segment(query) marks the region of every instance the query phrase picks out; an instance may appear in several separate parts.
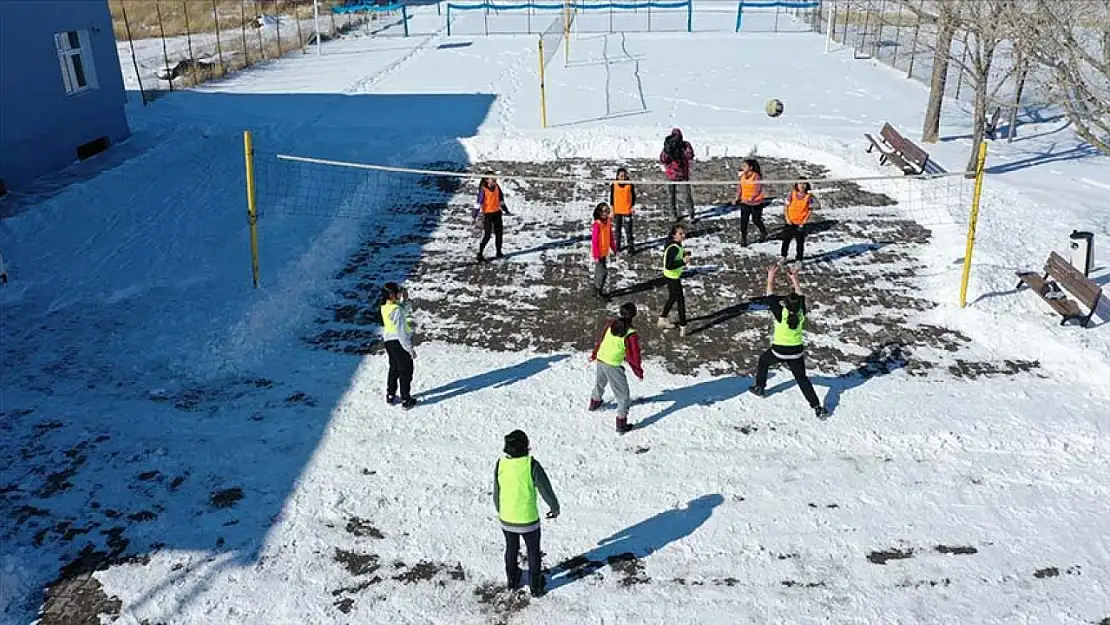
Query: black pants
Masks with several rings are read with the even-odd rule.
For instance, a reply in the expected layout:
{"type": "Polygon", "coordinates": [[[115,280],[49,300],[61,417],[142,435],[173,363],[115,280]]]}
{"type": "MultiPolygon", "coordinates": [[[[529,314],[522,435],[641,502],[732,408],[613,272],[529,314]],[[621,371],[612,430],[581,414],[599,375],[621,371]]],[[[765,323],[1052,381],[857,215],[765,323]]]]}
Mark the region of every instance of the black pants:
{"type": "Polygon", "coordinates": [[[805,398],[813,409],[818,407],[820,402],[805,370],[804,355],[794,359],[782,359],[775,355],[772,350],[768,349],[759,358],[755,382],[755,386],[761,389],[765,387],[770,366],[774,364],[785,364],[789,368],[805,398]]]}
{"type": "Polygon", "coordinates": [[[541,528],[524,534],[515,533],[502,529],[506,542],[505,557],[505,568],[508,585],[515,587],[519,582],[521,572],[518,563],[520,544],[520,538],[523,538],[526,546],[529,571],[533,585],[542,573],[540,542],[541,542],[541,528]]]}
{"type": "Polygon", "coordinates": [[[401,345],[398,340],[387,340],[384,344],[389,360],[389,366],[387,382],[387,395],[392,396],[396,394],[399,382],[400,390],[400,396],[403,401],[410,399],[411,385],[414,368],[413,358],[401,345]]]}
{"type": "Polygon", "coordinates": [[[618,251],[622,251],[622,232],[626,229],[628,243],[627,250],[630,254],[633,250],[634,245],[633,224],[633,215],[613,215],[615,240],[614,249],[618,251]]]}
{"type": "Polygon", "coordinates": [[[687,322],[686,313],[686,306],[681,278],[677,279],[665,278],[668,291],[668,298],[664,306],[661,316],[667,317],[672,307],[677,305],[679,321],[678,325],[685,326],[687,322]]]}
{"type": "Polygon", "coordinates": [[[692,185],[680,185],[672,183],[668,184],[669,192],[670,208],[675,220],[679,221],[681,217],[677,204],[679,189],[680,186],[684,195],[690,221],[695,221],[695,208],[692,196],[692,185]]]}
{"type": "Polygon", "coordinates": [[[763,220],[763,211],[765,204],[760,204],[751,205],[747,204],[741,204],[741,219],[740,223],[742,244],[746,246],[749,226],[749,222],[753,222],[761,234],[761,240],[765,239],[767,235],[767,230],[763,220]]]}
{"type": "Polygon", "coordinates": [[[502,256],[503,228],[502,212],[496,212],[483,214],[483,237],[480,244],[479,255],[483,254],[484,250],[490,239],[492,234],[495,239],[496,256],[502,256]]]}
{"type": "Polygon", "coordinates": [[[796,240],[796,260],[800,262],[803,258],[805,234],[805,226],[786,223],[782,231],[782,243],[780,256],[784,258],[788,257],[789,248],[791,240],[796,240]]]}

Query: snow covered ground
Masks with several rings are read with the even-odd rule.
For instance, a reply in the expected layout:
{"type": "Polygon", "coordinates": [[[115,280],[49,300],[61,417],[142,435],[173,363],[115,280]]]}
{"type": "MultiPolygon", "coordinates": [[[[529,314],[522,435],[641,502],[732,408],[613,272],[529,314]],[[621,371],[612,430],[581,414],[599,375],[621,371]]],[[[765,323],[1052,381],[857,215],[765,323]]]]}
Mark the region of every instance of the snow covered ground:
{"type": "MultiPolygon", "coordinates": [[[[589,271],[538,247],[596,197],[527,199],[524,187],[508,187],[520,221],[509,221],[508,248],[531,249],[486,272],[493,292],[421,269],[474,252],[457,211],[412,208],[421,187],[410,177],[297,166],[275,160],[276,153],[386,164],[652,159],[670,127],[681,126],[702,160],[756,156],[808,161],[835,177],[884,175],[862,137],[888,121],[913,137],[925,103],[925,87],[843,50],[825,55],[823,36],[800,33],[586,33],[572,40],[568,65],[557,58],[546,70],[549,129],[540,130],[536,36],[447,36],[433,5],[414,10],[417,37],[328,41],[322,55],[293,55],[129,111],[135,135],[128,143],[59,176],[48,194],[6,199],[0,242],[11,281],[3,290],[0,504],[0,609],[6,623],[73,623],[102,612],[122,623],[818,623],[1104,623],[1110,618],[1109,488],[1110,306],[1105,303],[1090,328],[1064,327],[1040,298],[1013,291],[1015,270],[1037,268],[1052,249],[1064,253],[1073,228],[1096,233],[1096,282],[1110,283],[1108,159],[1091,154],[1061,120],[1027,125],[1016,142],[990,144],[968,309],[955,306],[971,186],[963,180],[861,182],[859,186],[897,201],[878,217],[861,205],[829,210],[845,229],[862,219],[914,220],[931,232],[926,241],[901,246],[905,264],[882,268],[874,251],[813,268],[813,348],[859,352],[844,339],[846,326],[884,340],[882,329],[821,299],[821,277],[855,270],[880,295],[903,301],[884,271],[892,269],[930,306],[881,312],[967,337],[949,353],[939,345],[910,345],[938,364],[923,375],[896,366],[869,379],[826,368],[814,372],[820,394],[836,405],[829,421],[814,421],[784,371],[774,372],[766,400],[747,395],[750,376],[670,371],[663,357],[683,349],[676,336],[645,333],[647,380],[634,384],[633,419],[650,425],[617,439],[611,414],[584,411],[592,374],[582,349],[492,349],[440,340],[419,344],[415,390],[426,402],[407,414],[383,405],[384,355],[316,349],[309,340],[334,305],[367,296],[384,279],[414,277],[417,325],[426,336],[483,331],[481,306],[524,327],[582,302],[568,298],[540,310],[536,271],[589,271]],[[502,546],[488,483],[505,432],[526,429],[562,503],[563,516],[544,525],[545,563],[555,571],[548,596],[534,600],[499,592],[502,546]],[[262,289],[250,288],[241,130],[254,130],[260,180],[262,289]],[[443,293],[477,302],[477,319],[433,314],[443,293]],[[991,364],[995,373],[968,377],[949,372],[962,360],[991,364]],[[768,120],[762,106],[771,96],[784,100],[786,114],[768,120]],[[355,257],[362,274],[344,274],[355,257]]],[[[928,150],[950,172],[967,162],[969,111],[949,101],[941,143],[928,150]]],[[[746,255],[757,269],[774,255],[772,243],[740,253],[718,232],[691,240],[706,253],[746,255]]],[[[757,291],[758,277],[728,266],[700,279],[705,290],[757,291]]],[[[652,275],[652,253],[614,270],[622,280],[652,275]]],[[[437,205],[467,210],[471,190],[444,189],[437,205]]],[[[834,251],[833,238],[815,235],[814,252],[834,251]]],[[[734,216],[709,219],[734,230],[734,216]]],[[[766,340],[738,332],[726,341],[766,340]]]]}

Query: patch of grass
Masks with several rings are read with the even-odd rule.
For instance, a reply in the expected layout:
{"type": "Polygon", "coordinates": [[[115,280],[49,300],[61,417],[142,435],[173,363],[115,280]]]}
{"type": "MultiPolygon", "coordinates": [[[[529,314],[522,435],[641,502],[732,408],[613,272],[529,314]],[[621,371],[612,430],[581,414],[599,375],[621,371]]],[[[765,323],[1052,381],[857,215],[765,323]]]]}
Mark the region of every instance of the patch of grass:
{"type": "MultiPolygon", "coordinates": [[[[108,0],[117,39],[124,42],[127,38],[127,28],[124,21],[125,11],[133,39],[161,37],[163,33],[167,37],[187,34],[214,33],[218,22],[221,32],[241,29],[245,23],[249,30],[252,21],[260,15],[283,15],[300,19],[311,19],[313,12],[313,0],[108,0]]],[[[320,0],[319,6],[321,21],[329,20],[334,6],[342,4],[342,0],[320,0]]],[[[290,32],[291,39],[296,40],[296,33],[290,32]]]]}

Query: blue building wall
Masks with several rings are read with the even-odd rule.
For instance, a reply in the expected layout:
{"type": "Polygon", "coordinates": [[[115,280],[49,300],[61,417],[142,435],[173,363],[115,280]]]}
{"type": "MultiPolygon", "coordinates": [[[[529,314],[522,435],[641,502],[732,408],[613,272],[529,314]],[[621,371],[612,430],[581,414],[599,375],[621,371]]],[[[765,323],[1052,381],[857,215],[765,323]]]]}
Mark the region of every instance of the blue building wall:
{"type": "Polygon", "coordinates": [[[59,169],[77,160],[76,147],[105,136],[113,144],[130,135],[124,108],[126,96],[107,0],[0,0],[0,177],[8,188],[17,188],[45,173],[59,169]],[[93,61],[97,87],[81,93],[67,94],[54,38],[57,32],[86,30],[93,61]]]}

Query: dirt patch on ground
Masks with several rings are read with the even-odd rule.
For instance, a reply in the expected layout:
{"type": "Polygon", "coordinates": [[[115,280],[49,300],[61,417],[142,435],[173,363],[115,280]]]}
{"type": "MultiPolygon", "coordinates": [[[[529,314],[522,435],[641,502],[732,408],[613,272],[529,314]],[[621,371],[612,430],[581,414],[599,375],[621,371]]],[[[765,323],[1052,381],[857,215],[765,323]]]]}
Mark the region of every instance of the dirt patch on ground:
{"type": "MultiPolygon", "coordinates": [[[[643,185],[636,191],[642,208],[635,217],[637,254],[619,254],[609,270],[610,302],[593,297],[589,234],[593,204],[608,197],[607,185],[587,183],[503,181],[511,216],[505,216],[505,259],[476,263],[478,237],[471,219],[476,186],[440,176],[429,176],[401,187],[392,203],[399,219],[412,227],[403,233],[387,225],[372,226],[362,247],[340,273],[340,297],[305,340],[319,348],[357,355],[380,351],[379,287],[385,280],[404,278],[413,297],[418,341],[436,340],[508,352],[530,348],[542,351],[589,350],[605,320],[625,301],[635,302],[640,310],[637,325],[647,356],[662,356],[670,372],[750,373],[768,341],[772,324],[762,295],[768,266],[779,258],[782,202],[774,202],[764,211],[770,239],[761,243],[753,225],[748,247],[740,246],[739,212],[727,204],[735,192],[732,187],[695,187],[698,221],[690,226],[688,246],[695,266],[685,281],[689,327],[686,338],[654,327],[667,294],[660,275],[663,240],[673,222],[664,185],[643,185]]],[[[921,314],[937,305],[919,294],[920,252],[932,234],[902,213],[893,199],[850,182],[840,182],[819,196],[822,204],[807,238],[803,281],[809,304],[807,359],[812,370],[836,374],[845,383],[901,369],[918,376],[937,370],[959,377],[1014,374],[1035,369],[1040,363],[952,361],[970,339],[956,331],[919,321],[921,314]]],[[[628,167],[633,178],[663,179],[655,162],[617,162],[564,160],[544,163],[487,162],[474,165],[473,171],[495,170],[504,175],[601,177],[610,175],[619,164],[628,167]]],[[[828,170],[807,162],[762,158],[767,178],[828,177],[828,170]]],[[[698,175],[706,179],[735,179],[738,160],[717,158],[699,163],[698,175]]],[[[773,199],[787,191],[771,187],[766,194],[773,199]]],[[[782,277],[777,289],[784,293],[788,283],[782,277]]]]}
{"type": "Polygon", "coordinates": [[[884,565],[889,561],[893,560],[906,559],[913,557],[914,553],[912,549],[891,549],[889,550],[879,550],[871,552],[867,557],[868,561],[875,564],[884,565]]]}

